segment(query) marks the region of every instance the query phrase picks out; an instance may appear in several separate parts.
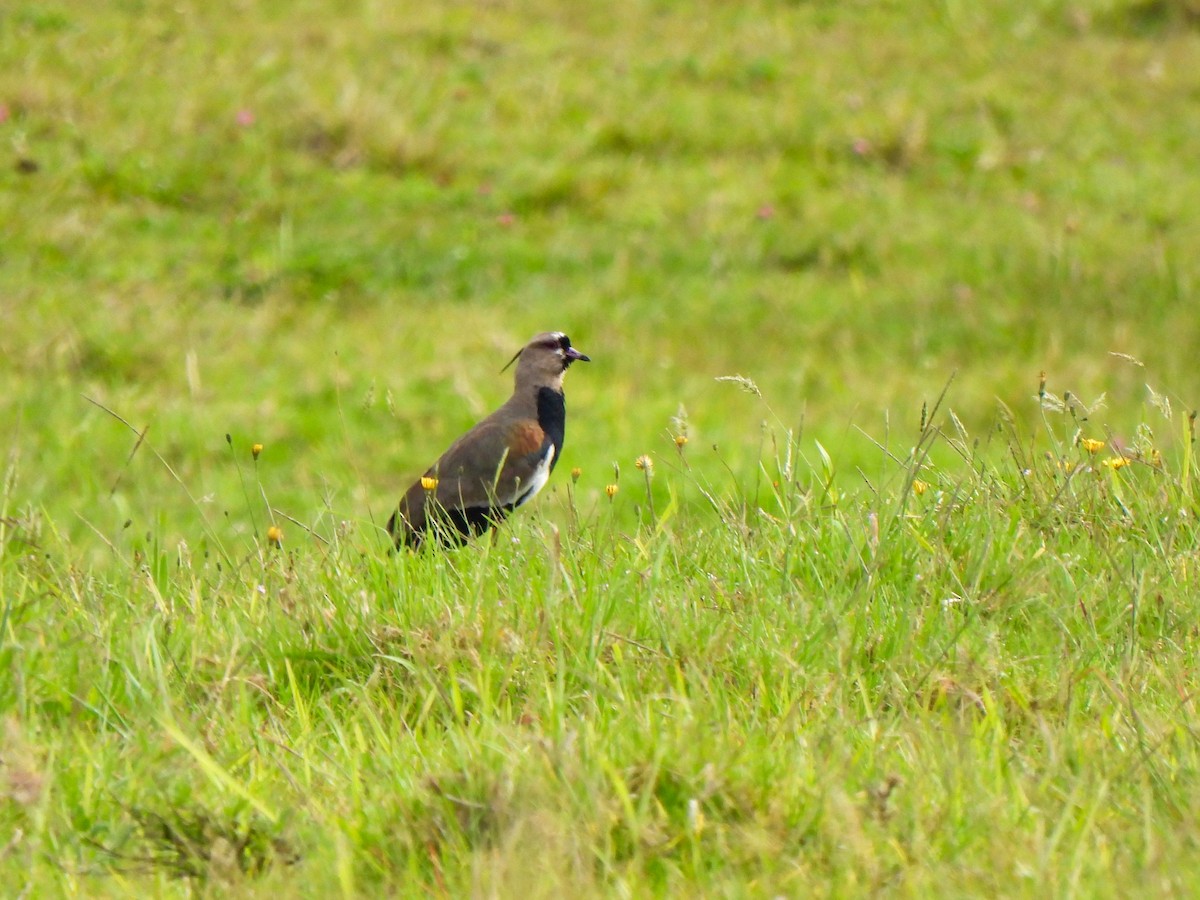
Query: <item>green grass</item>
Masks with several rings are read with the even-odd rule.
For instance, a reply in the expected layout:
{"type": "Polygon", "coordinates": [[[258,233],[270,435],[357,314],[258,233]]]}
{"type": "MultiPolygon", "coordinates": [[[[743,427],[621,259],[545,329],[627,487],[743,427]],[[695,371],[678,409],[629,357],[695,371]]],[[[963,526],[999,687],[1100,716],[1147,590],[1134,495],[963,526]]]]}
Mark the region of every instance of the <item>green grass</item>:
{"type": "Polygon", "coordinates": [[[1198,535],[1194,443],[1200,173],[1195,165],[1198,19],[1194,2],[620,3],[610,8],[522,0],[491,4],[16,2],[0,11],[0,416],[0,893],[6,895],[495,896],[1192,895],[1199,878],[1200,749],[1195,731],[1198,535]],[[495,537],[454,553],[390,554],[380,528],[409,480],[510,388],[499,368],[533,332],[561,328],[595,361],[569,373],[566,454],[547,492],[495,537]]]}

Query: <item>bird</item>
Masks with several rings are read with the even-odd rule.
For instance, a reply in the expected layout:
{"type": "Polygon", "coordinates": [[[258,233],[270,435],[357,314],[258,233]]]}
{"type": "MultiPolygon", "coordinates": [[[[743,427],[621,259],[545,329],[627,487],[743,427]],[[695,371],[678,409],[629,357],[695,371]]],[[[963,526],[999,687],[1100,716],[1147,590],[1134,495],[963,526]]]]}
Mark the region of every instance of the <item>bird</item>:
{"type": "Polygon", "coordinates": [[[506,519],[514,509],[528,502],[545,486],[562,453],[565,431],[564,373],[574,362],[590,362],[590,357],[573,347],[567,334],[551,330],[534,336],[501,371],[516,363],[513,393],[509,400],[457,439],[426,472],[409,487],[386,525],[396,547],[419,548],[430,534],[444,547],[459,546],[506,519]]]}

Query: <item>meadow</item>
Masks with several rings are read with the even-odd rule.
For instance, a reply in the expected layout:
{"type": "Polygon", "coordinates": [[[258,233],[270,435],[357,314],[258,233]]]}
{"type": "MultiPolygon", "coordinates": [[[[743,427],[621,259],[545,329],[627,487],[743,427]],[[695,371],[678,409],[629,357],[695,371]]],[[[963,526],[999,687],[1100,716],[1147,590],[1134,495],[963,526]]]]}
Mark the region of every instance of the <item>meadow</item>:
{"type": "Polygon", "coordinates": [[[1200,10],[1192,0],[849,0],[379,3],[13,0],[0,9],[0,888],[3,896],[1193,896],[1200,881],[1200,734],[1196,731],[1200,561],[1194,411],[1199,404],[1200,10]],[[509,395],[504,363],[535,331],[564,330],[593,361],[568,372],[566,448],[548,489],[495,534],[454,552],[392,553],[382,527],[402,492],[454,437],[509,395]]]}

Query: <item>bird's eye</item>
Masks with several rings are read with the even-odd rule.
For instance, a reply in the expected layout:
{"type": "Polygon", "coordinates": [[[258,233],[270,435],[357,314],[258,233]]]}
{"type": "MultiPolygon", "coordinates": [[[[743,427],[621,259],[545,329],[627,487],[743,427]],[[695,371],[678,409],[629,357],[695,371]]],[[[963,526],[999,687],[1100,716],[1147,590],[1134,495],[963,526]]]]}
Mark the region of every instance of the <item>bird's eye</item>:
{"type": "Polygon", "coordinates": [[[558,345],[561,349],[566,350],[570,348],[571,344],[570,340],[568,336],[562,333],[559,337],[558,345]]]}

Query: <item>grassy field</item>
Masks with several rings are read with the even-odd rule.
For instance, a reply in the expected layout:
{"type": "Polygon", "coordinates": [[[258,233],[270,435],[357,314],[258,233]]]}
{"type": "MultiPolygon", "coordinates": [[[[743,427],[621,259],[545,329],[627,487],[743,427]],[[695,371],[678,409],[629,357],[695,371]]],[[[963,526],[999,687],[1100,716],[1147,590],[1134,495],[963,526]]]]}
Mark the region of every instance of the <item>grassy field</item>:
{"type": "Polygon", "coordinates": [[[11,0],[0,9],[0,888],[2,896],[1066,896],[1193,895],[1200,881],[1199,527],[1192,410],[1199,404],[1200,10],[1192,0],[781,2],[450,3],[11,0]],[[493,538],[453,553],[391,554],[381,529],[402,490],[454,437],[508,395],[510,354],[542,329],[564,330],[594,361],[569,372],[567,446],[550,488],[493,538]]]}

